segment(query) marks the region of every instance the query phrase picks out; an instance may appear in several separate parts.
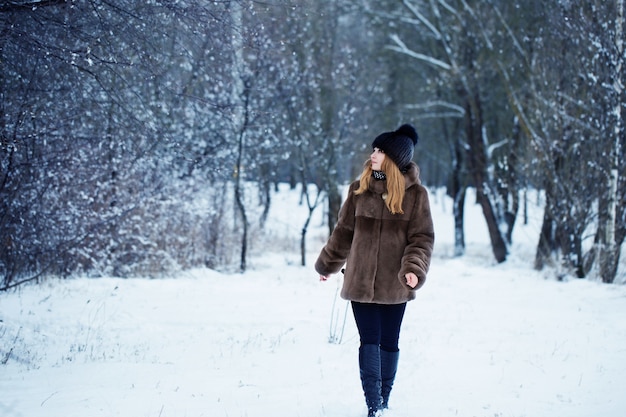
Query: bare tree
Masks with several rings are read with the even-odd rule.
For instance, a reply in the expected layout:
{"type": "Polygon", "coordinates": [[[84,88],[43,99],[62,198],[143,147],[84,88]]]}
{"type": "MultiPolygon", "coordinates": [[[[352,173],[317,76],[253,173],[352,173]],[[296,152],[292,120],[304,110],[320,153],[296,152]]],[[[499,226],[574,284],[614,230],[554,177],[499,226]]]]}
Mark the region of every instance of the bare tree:
{"type": "Polygon", "coordinates": [[[491,49],[489,34],[484,31],[482,19],[486,17],[464,3],[455,8],[449,4],[433,1],[426,4],[404,0],[404,5],[411,14],[413,23],[422,34],[435,40],[439,48],[436,54],[419,52],[411,48],[397,35],[392,36],[393,45],[389,48],[415,59],[421,63],[437,68],[454,85],[459,102],[458,106],[463,108],[465,139],[467,152],[464,156],[467,162],[467,169],[477,193],[477,201],[481,206],[485,217],[495,259],[499,262],[505,261],[508,252],[506,237],[501,226],[506,224],[502,202],[497,192],[496,181],[492,174],[494,170],[491,149],[485,120],[483,95],[495,74],[489,74],[490,68],[479,55],[481,50],[491,49]],[[425,10],[430,11],[430,17],[426,16],[425,10]]]}
{"type": "Polygon", "coordinates": [[[600,278],[603,282],[612,283],[616,277],[621,248],[625,235],[624,204],[618,204],[619,200],[624,200],[624,188],[617,185],[624,182],[623,154],[624,130],[623,110],[624,96],[624,77],[623,73],[625,64],[624,33],[624,0],[616,0],[613,28],[610,32],[613,36],[608,36],[603,39],[603,43],[610,52],[607,58],[610,64],[609,79],[613,83],[607,85],[609,123],[607,123],[606,130],[608,137],[612,137],[609,147],[608,160],[604,168],[606,174],[605,189],[599,194],[600,204],[598,232],[595,247],[600,278]],[[618,207],[620,207],[622,221],[618,221],[618,207]]]}
{"type": "MultiPolygon", "coordinates": [[[[207,112],[193,106],[202,103],[210,109],[214,126],[224,117],[209,104],[216,92],[198,89],[193,77],[184,78],[186,65],[195,62],[192,55],[179,54],[195,50],[196,34],[206,33],[194,27],[204,27],[213,38],[224,32],[217,15],[220,11],[190,1],[167,6],[129,2],[108,3],[94,0],[68,5],[64,2],[9,2],[0,9],[1,74],[2,138],[0,241],[4,242],[0,254],[0,269],[5,287],[48,274],[67,275],[82,271],[94,274],[160,273],[170,266],[167,262],[185,262],[173,247],[177,237],[162,232],[173,228],[166,214],[172,211],[170,196],[173,181],[199,165],[189,145],[208,123],[199,121],[207,112]],[[174,118],[174,113],[182,106],[187,109],[174,118]]],[[[213,77],[219,76],[220,66],[201,68],[213,77]]],[[[179,198],[176,209],[184,209],[179,198]]]]}

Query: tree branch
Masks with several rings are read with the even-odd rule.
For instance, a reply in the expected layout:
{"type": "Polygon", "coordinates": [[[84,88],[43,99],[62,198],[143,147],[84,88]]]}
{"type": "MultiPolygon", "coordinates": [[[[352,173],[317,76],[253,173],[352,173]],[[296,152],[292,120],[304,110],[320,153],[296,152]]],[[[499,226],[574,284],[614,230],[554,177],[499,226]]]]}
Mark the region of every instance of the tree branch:
{"type": "Polygon", "coordinates": [[[387,48],[412,57],[426,62],[436,67],[441,68],[445,70],[451,70],[452,66],[442,61],[437,59],[414,51],[408,48],[404,43],[396,34],[391,35],[391,39],[398,45],[396,46],[388,46],[387,48]]]}
{"type": "Polygon", "coordinates": [[[31,11],[37,8],[51,6],[63,5],[67,3],[68,0],[40,0],[36,1],[8,1],[0,3],[0,13],[14,12],[18,12],[31,11]]]}

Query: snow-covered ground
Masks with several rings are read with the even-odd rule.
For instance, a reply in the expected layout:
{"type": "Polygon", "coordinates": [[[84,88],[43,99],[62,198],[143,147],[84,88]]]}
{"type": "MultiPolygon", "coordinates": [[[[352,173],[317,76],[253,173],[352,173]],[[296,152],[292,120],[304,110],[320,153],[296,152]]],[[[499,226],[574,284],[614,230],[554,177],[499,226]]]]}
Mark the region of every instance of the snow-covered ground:
{"type": "MultiPolygon", "coordinates": [[[[305,208],[297,205],[298,193],[275,193],[266,236],[268,247],[294,248],[254,255],[246,274],[223,274],[208,270],[189,271],[170,279],[95,279],[53,280],[0,295],[0,362],[0,411],[1,417],[90,417],[94,416],[155,417],[209,416],[214,417],[361,417],[366,414],[357,367],[358,335],[349,311],[341,343],[329,343],[330,338],[339,336],[347,302],[335,299],[340,277],[321,284],[311,266],[325,239],[321,209],[309,230],[307,267],[299,266],[298,237],[305,218],[305,208]],[[329,329],[332,312],[340,319],[338,329],[329,329]]],[[[408,307],[402,331],[400,368],[386,417],[593,417],[621,417],[626,415],[626,286],[571,279],[557,283],[549,273],[531,269],[541,209],[533,209],[529,226],[518,223],[511,258],[501,266],[494,263],[479,208],[468,203],[466,225],[468,252],[463,258],[452,258],[452,220],[449,201],[439,194],[431,198],[437,238],[429,280],[408,307]]]]}

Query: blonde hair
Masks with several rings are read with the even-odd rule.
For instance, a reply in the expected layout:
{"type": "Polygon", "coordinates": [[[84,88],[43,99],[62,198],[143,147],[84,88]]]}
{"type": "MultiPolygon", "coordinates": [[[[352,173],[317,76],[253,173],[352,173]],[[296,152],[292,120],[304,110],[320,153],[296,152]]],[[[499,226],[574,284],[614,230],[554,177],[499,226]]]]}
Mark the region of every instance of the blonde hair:
{"type": "MultiPolygon", "coordinates": [[[[387,185],[387,195],[385,199],[385,203],[387,207],[392,214],[403,214],[402,205],[405,193],[405,182],[404,177],[397,165],[389,158],[385,158],[381,166],[381,170],[385,173],[387,185]]],[[[355,191],[355,195],[359,195],[369,189],[369,184],[372,174],[371,161],[368,160],[360,177],[359,182],[359,188],[355,191]]]]}

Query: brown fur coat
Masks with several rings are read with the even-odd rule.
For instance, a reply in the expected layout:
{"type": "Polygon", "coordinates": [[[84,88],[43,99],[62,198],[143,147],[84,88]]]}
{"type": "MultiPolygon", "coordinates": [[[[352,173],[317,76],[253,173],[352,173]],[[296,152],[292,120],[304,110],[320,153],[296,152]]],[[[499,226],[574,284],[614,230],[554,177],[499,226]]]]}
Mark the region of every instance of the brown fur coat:
{"type": "Polygon", "coordinates": [[[353,301],[384,304],[398,304],[414,299],[416,290],[424,284],[429,267],[434,243],[434,232],[427,191],[420,183],[418,166],[413,161],[404,175],[406,187],[405,197],[402,206],[404,213],[392,215],[386,206],[382,197],[386,189],[386,181],[370,179],[369,190],[359,195],[354,194],[359,185],[358,180],[351,184],[347,198],[340,211],[338,221],[328,241],[322,250],[315,264],[316,271],[321,275],[327,275],[339,272],[342,266],[346,264],[343,286],[341,293],[342,298],[353,301]],[[418,278],[418,285],[413,289],[406,284],[405,275],[412,271],[418,278]]]}

